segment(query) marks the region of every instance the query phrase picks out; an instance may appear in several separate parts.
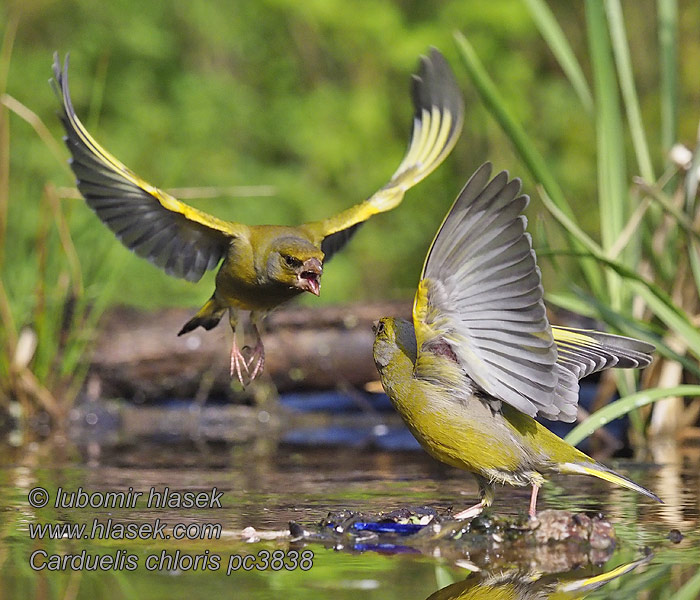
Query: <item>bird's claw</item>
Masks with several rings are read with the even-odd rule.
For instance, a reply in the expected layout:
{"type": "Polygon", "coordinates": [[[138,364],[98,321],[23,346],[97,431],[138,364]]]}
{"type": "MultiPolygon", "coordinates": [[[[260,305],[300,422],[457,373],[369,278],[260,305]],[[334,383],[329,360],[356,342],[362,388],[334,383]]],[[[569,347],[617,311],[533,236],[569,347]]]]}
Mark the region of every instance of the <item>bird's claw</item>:
{"type": "Polygon", "coordinates": [[[250,376],[248,364],[240,349],[234,341],[231,352],[230,363],[230,376],[233,378],[235,374],[243,387],[247,386],[243,377],[243,370],[245,370],[246,375],[251,381],[254,377],[250,376]]]}
{"type": "Polygon", "coordinates": [[[246,364],[246,366],[250,375],[250,381],[254,380],[263,370],[265,359],[264,346],[259,338],[258,341],[254,349],[250,358],[246,364]],[[255,364],[251,373],[250,369],[254,362],[255,364]]]}
{"type": "Polygon", "coordinates": [[[230,375],[233,379],[235,375],[244,388],[257,377],[262,372],[265,360],[264,347],[260,338],[253,349],[246,345],[240,350],[234,340],[231,351],[230,375]],[[250,356],[246,358],[247,353],[250,352],[250,356]]]}

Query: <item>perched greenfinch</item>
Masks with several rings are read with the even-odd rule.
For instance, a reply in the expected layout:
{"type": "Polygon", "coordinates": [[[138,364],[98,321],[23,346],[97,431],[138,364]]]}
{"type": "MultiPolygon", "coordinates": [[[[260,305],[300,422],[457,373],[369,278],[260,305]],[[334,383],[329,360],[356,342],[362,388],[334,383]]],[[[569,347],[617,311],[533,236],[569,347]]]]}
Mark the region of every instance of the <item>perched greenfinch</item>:
{"type": "Polygon", "coordinates": [[[304,292],[319,296],[324,262],[345,245],[361,224],[375,214],[391,210],[401,202],[405,192],[435,170],[450,153],[460,134],[463,122],[463,104],[461,94],[446,60],[436,49],[431,49],[427,57],[421,57],[418,71],[411,80],[414,115],[408,150],[390,181],[368,199],[330,218],[297,226],[249,225],[221,220],[189,206],[140,178],[99,145],[80,122],[73,109],[68,84],[68,57],[62,71],[57,55],[53,56],[54,88],[62,103],[61,119],[66,131],[65,141],[72,155],[71,166],[77,179],[77,187],[89,205],[125,246],[171,275],[195,282],[221,262],[213,295],[179,333],[184,334],[200,326],[208,330],[216,326],[227,310],[233,334],[231,370],[244,385],[244,372],[251,381],[263,370],[264,350],[259,331],[259,323],[269,311],[304,292]],[[249,311],[256,342],[250,357],[244,357],[235,340],[240,310],[249,311]]]}
{"type": "Polygon", "coordinates": [[[494,501],[494,482],[519,486],[532,485],[529,515],[535,517],[537,495],[546,473],[589,474],[660,500],[651,492],[603,466],[558,437],[534,419],[538,414],[551,420],[574,421],[577,411],[579,378],[610,367],[639,368],[649,364],[654,347],[643,341],[600,332],[551,326],[546,316],[541,279],[523,211],[530,199],[520,193],[520,182],[503,171],[490,180],[491,165],[487,163],[477,170],[460,193],[436,235],[427,256],[413,306],[413,322],[385,317],[375,324],[374,358],[384,389],[412,433],[429,454],[447,464],[472,472],[478,480],[481,502],[455,515],[460,519],[475,516],[494,501]]]}

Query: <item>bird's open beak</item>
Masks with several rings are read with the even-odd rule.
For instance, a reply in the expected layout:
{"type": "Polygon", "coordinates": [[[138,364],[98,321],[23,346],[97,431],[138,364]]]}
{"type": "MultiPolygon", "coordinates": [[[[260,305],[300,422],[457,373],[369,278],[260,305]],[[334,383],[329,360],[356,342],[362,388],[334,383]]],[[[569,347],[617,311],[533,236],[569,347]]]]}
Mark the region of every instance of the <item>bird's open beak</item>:
{"type": "Polygon", "coordinates": [[[322,263],[316,258],[310,258],[304,262],[301,270],[299,274],[299,282],[298,287],[303,290],[318,296],[320,295],[320,280],[322,273],[322,263]]]}

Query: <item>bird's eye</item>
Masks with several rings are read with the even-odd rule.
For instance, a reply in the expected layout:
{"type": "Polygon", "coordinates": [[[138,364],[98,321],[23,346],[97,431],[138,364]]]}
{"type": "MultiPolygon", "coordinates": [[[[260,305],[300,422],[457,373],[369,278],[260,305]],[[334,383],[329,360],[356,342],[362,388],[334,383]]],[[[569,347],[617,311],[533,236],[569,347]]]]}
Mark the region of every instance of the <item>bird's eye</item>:
{"type": "Polygon", "coordinates": [[[381,334],[384,332],[385,326],[383,321],[378,321],[372,324],[372,330],[376,336],[377,335],[381,334]]]}
{"type": "Polygon", "coordinates": [[[296,268],[302,265],[302,262],[298,259],[292,256],[288,255],[284,255],[283,257],[285,261],[288,266],[296,268]]]}

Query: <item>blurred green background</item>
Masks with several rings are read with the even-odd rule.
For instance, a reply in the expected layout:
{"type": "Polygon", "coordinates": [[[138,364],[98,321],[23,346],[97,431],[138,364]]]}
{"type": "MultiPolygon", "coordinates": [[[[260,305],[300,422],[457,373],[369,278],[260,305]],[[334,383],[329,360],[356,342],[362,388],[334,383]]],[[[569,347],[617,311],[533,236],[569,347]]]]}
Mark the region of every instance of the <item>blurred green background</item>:
{"type": "MultiPolygon", "coordinates": [[[[367,197],[387,180],[402,157],[410,126],[409,78],[419,56],[430,44],[439,47],[451,62],[464,91],[468,111],[463,136],[446,164],[408,195],[401,208],[371,220],[325,273],[322,302],[412,296],[427,245],[448,207],[474,168],[487,159],[517,175],[524,172],[504,135],[479,102],[460,63],[452,36],[455,29],[464,32],[557,175],[583,224],[595,227],[597,216],[593,121],[587,117],[520,0],[487,3],[467,0],[434,2],[249,0],[187,3],[118,1],[97,4],[86,0],[59,2],[6,0],[0,7],[0,18],[6,29],[18,18],[6,92],[37,114],[58,139],[62,132],[55,114],[57,102],[48,84],[52,52],[71,53],[70,82],[77,112],[100,143],[139,174],[158,187],[274,185],[275,196],[218,198],[187,201],[219,216],[248,223],[296,223],[325,217],[367,197]]],[[[64,187],[73,184],[70,175],[26,122],[10,114],[10,197],[3,282],[11,295],[31,293],[38,256],[35,250],[42,189],[47,180],[64,187]]],[[[211,277],[198,285],[172,279],[122,248],[80,200],[63,200],[88,286],[93,268],[114,274],[109,290],[112,301],[151,308],[168,305],[198,305],[212,293],[211,277]]],[[[635,2],[624,5],[644,119],[652,136],[659,119],[654,2],[635,2]]],[[[698,78],[700,7],[697,2],[680,3],[681,106],[700,106],[698,78]]],[[[582,2],[552,2],[551,7],[588,71],[582,2]]],[[[693,144],[698,114],[680,115],[680,139],[693,144]]],[[[532,221],[544,213],[536,198],[528,212],[532,221]]],[[[532,181],[525,180],[525,190],[535,197],[532,181]]],[[[550,291],[563,282],[544,281],[550,291]]]]}
{"type": "MultiPolygon", "coordinates": [[[[542,204],[520,157],[477,93],[453,38],[455,30],[466,35],[514,116],[524,127],[563,190],[581,228],[600,241],[599,184],[608,175],[597,164],[596,111],[586,111],[534,21],[527,0],[399,0],[392,2],[321,0],[251,0],[191,2],[0,0],[0,317],[0,409],[11,406],[5,399],[38,398],[36,412],[47,411],[61,424],[81,384],[97,319],[104,308],[118,303],[144,308],[202,305],[213,289],[213,273],[197,285],[174,279],[124,249],[78,197],[55,201],[51,187],[72,188],[54,94],[48,84],[53,52],[71,53],[70,87],[78,115],[103,146],[149,182],[162,188],[271,186],[276,193],[256,198],[222,193],[213,198],[185,200],[217,216],[247,223],[299,223],[328,216],[366,198],[387,181],[403,156],[410,128],[409,80],[419,57],[431,44],[441,49],[452,65],[467,101],[464,132],[451,157],[433,174],[409,193],[400,208],[369,221],[324,273],[322,297],[302,300],[310,304],[412,297],[427,248],[448,207],[473,170],[487,159],[521,177],[533,201],[527,212],[536,247],[570,248],[562,230],[542,204]],[[44,123],[56,148],[36,134],[44,123]]],[[[698,382],[700,264],[687,266],[692,246],[679,218],[651,251],[619,258],[630,272],[648,274],[664,293],[675,291],[673,303],[652,289],[644,305],[633,298],[633,283],[595,263],[606,286],[628,292],[617,306],[605,292],[590,301],[580,268],[553,270],[544,252],[539,256],[547,292],[568,290],[597,317],[611,317],[621,332],[642,335],[638,330],[621,327],[648,323],[645,339],[653,339],[666,359],[651,380],[667,386],[698,382]],[[684,369],[664,378],[663,368],[682,358],[684,369]]],[[[667,173],[668,136],[663,136],[661,56],[674,53],[660,49],[658,25],[677,4],[672,0],[627,0],[621,4],[643,121],[655,173],[667,173]]],[[[700,105],[700,2],[678,0],[677,89],[667,90],[679,112],[665,133],[692,149],[696,146],[700,105]]],[[[617,78],[607,89],[597,90],[586,28],[601,1],[547,0],[592,89],[618,98],[617,78]]],[[[672,422],[671,429],[698,422],[697,405],[675,397],[690,416],[669,421],[654,405],[659,423],[672,422]]],[[[624,136],[626,188],[639,171],[627,127],[624,136]]],[[[674,477],[666,489],[692,499],[671,461],[654,456],[655,462],[669,463],[674,477]]],[[[642,229],[633,228],[634,239],[659,229],[660,215],[649,210],[642,229]]],[[[625,224],[639,203],[637,193],[623,194],[625,224]]],[[[680,172],[657,186],[671,194],[684,183],[680,172]]],[[[694,191],[685,216],[691,221],[698,215],[694,191]]],[[[636,419],[639,432],[649,423],[648,412],[636,419]]],[[[626,406],[639,406],[640,396],[631,395],[626,406]]],[[[626,394],[636,390],[636,381],[627,381],[626,394]]],[[[5,487],[18,496],[17,483],[5,487]]],[[[27,401],[22,414],[33,414],[27,401]]]]}

